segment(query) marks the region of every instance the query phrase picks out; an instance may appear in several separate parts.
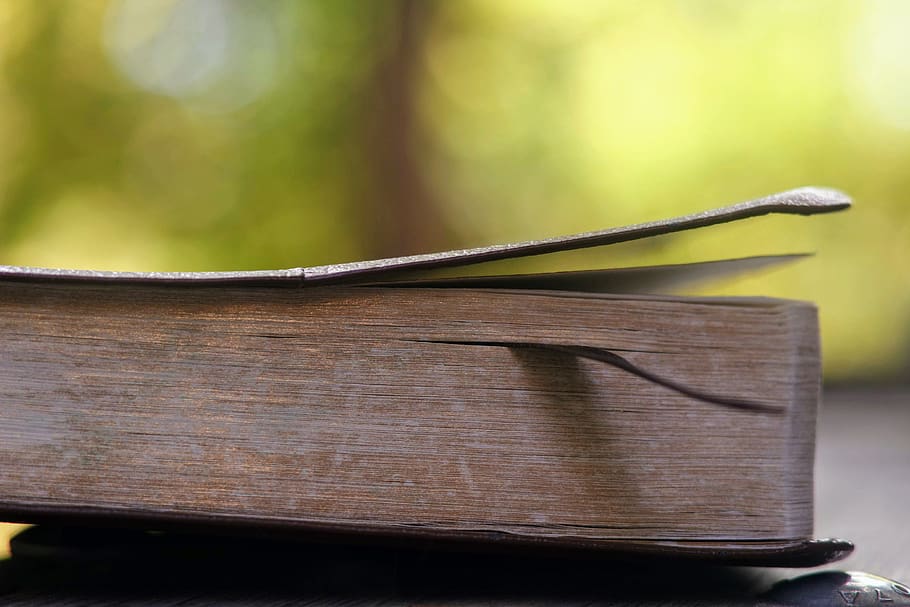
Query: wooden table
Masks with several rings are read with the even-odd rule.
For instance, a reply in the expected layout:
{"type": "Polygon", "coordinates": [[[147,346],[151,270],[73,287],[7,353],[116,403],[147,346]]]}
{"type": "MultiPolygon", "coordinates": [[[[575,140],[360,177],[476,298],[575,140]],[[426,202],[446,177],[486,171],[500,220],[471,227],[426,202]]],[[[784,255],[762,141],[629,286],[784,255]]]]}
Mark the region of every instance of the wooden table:
{"type": "MultiPolygon", "coordinates": [[[[578,605],[601,604],[640,605],[768,605],[757,596],[779,580],[805,575],[813,570],[729,568],[668,563],[638,563],[437,552],[418,547],[409,549],[351,548],[238,540],[187,542],[178,548],[179,559],[171,549],[133,561],[116,550],[105,552],[104,533],[82,544],[61,542],[62,549],[43,558],[13,558],[0,563],[0,605],[202,605],[221,604],[284,605],[303,604],[350,605],[388,603],[395,605],[481,604],[578,605]]],[[[847,559],[823,570],[861,570],[910,583],[910,388],[903,389],[834,391],[827,395],[819,426],[817,469],[817,537],[845,537],[857,543],[856,552],[847,559]]]]}

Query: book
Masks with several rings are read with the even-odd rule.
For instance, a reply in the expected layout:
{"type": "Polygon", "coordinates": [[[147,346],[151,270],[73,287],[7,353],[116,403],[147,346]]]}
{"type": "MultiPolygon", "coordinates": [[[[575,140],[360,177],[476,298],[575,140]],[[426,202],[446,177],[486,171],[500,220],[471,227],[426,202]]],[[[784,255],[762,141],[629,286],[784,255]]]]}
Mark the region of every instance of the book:
{"type": "Polygon", "coordinates": [[[514,276],[435,279],[424,274],[440,268],[626,241],[775,212],[808,215],[847,208],[851,201],[835,189],[805,188],[682,218],[551,239],[392,259],[275,271],[196,273],[132,273],[0,266],[0,521],[71,521],[298,533],[350,540],[411,541],[702,558],[734,563],[817,564],[849,553],[849,542],[812,540],[814,431],[821,378],[817,311],[811,303],[765,298],[689,297],[654,294],[663,284],[727,273],[789,259],[772,257],[662,267],[514,276]]]}

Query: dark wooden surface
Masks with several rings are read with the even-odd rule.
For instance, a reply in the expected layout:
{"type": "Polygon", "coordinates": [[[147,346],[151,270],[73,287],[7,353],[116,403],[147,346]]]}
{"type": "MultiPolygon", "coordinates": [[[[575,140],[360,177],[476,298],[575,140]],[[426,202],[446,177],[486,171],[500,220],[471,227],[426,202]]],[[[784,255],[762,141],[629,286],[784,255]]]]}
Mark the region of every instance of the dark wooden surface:
{"type": "MultiPolygon", "coordinates": [[[[623,562],[492,554],[437,552],[430,545],[396,549],[345,547],[232,539],[206,540],[182,538],[154,544],[157,548],[131,542],[123,531],[83,538],[63,538],[57,545],[49,537],[45,554],[33,544],[0,565],[0,605],[201,605],[220,604],[287,605],[300,604],[487,605],[491,604],[568,605],[610,604],[627,605],[744,605],[775,604],[758,596],[777,581],[819,571],[695,566],[673,561],[623,562]]],[[[908,583],[910,576],[910,389],[837,391],[827,395],[820,421],[818,444],[816,535],[853,539],[858,548],[850,558],[821,570],[865,571],[908,583]]]]}
{"type": "Polygon", "coordinates": [[[816,473],[816,535],[844,537],[854,541],[857,549],[849,558],[838,564],[839,569],[863,570],[906,582],[910,581],[910,387],[884,391],[860,390],[829,392],[820,415],[816,473]]]}

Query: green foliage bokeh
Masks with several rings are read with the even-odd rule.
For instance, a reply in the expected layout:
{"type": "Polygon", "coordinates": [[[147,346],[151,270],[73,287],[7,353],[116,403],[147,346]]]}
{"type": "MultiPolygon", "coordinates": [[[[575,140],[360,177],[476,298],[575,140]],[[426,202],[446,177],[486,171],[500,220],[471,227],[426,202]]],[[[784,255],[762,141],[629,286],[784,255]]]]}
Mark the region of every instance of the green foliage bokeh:
{"type": "Polygon", "coordinates": [[[645,244],[528,262],[531,269],[679,262],[754,254],[819,251],[810,261],[712,290],[811,299],[820,303],[828,378],[844,379],[899,377],[906,372],[910,332],[910,206],[906,203],[910,170],[910,4],[894,1],[865,2],[827,1],[744,3],[728,0],[663,3],[457,0],[453,2],[321,2],[213,0],[54,2],[7,0],[0,4],[0,264],[129,270],[212,270],[293,267],[412,252],[415,246],[441,248],[537,238],[681,214],[807,184],[838,186],[858,201],[848,214],[814,219],[768,219],[645,244]],[[405,229],[442,235],[436,240],[375,240],[376,227],[406,220],[385,166],[396,154],[425,190],[412,201],[423,226],[405,229]],[[384,73],[406,76],[407,114],[376,113],[384,73]],[[385,139],[376,140],[376,121],[401,118],[401,145],[391,145],[399,123],[385,124],[385,139]]]}

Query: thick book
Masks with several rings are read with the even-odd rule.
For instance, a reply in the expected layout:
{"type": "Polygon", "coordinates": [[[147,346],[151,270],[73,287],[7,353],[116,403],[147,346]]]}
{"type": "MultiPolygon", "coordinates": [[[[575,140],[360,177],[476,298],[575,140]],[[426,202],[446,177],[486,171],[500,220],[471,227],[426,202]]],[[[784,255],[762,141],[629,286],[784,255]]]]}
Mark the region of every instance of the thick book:
{"type": "Polygon", "coordinates": [[[196,526],[374,541],[416,540],[471,545],[705,558],[732,563],[815,564],[841,557],[851,549],[848,542],[812,540],[814,437],[820,373],[817,309],[809,303],[766,298],[688,297],[654,294],[668,284],[776,263],[775,257],[644,268],[514,276],[431,277],[438,268],[621,242],[775,212],[807,215],[846,208],[850,199],[833,189],[804,188],[696,215],[566,237],[393,259],[266,272],[132,273],[0,267],[0,520],[126,522],[153,528],[196,526]]]}

